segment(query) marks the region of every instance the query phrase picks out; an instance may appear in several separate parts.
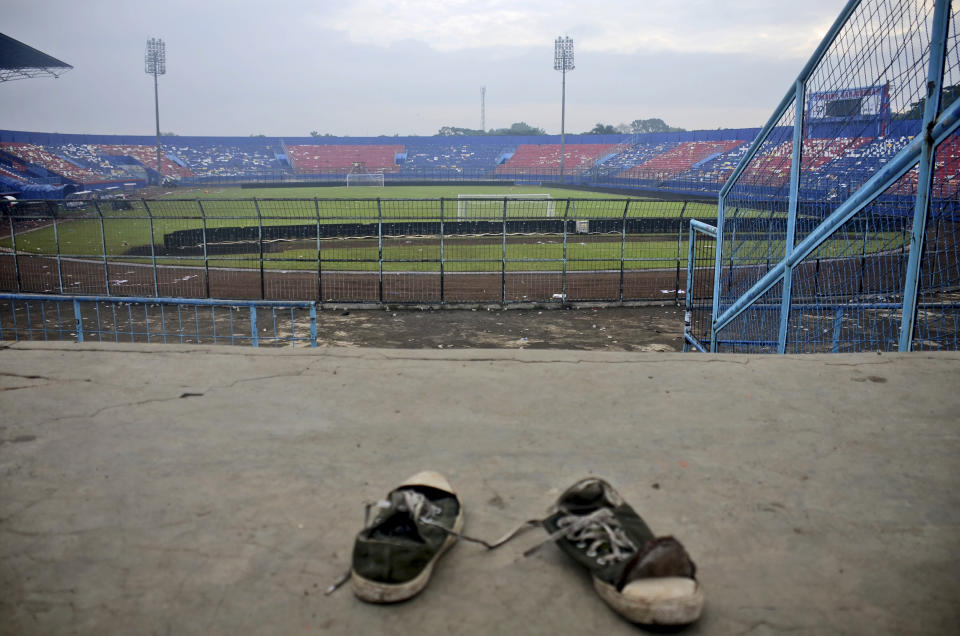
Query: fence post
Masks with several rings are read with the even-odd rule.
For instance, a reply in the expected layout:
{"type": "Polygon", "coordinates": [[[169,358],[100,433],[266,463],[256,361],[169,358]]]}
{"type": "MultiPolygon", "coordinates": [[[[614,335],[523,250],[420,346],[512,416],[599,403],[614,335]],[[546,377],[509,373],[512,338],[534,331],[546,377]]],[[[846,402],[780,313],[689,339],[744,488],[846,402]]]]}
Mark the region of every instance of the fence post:
{"type": "MultiPolygon", "coordinates": [[[[714,325],[719,312],[720,296],[720,289],[722,258],[722,246],[724,226],[725,204],[725,193],[722,189],[718,196],[718,205],[716,231],[717,231],[715,249],[713,295],[711,306],[710,353],[717,353],[717,331],[714,325]]],[[[745,162],[741,162],[739,168],[745,162]]]]}
{"type": "Polygon", "coordinates": [[[445,304],[445,284],[444,280],[445,274],[445,248],[444,233],[445,229],[444,224],[444,198],[440,197],[440,224],[439,228],[440,234],[440,261],[439,265],[440,273],[440,300],[441,304],[445,304]]]}
{"type": "Polygon", "coordinates": [[[501,304],[506,305],[506,270],[507,238],[507,198],[504,196],[502,208],[502,247],[501,270],[501,304]]]}
{"type": "Polygon", "coordinates": [[[570,202],[569,197],[566,202],[563,219],[563,242],[562,265],[562,276],[561,303],[564,304],[567,302],[567,251],[568,231],[567,227],[570,202]]]}
{"type": "Polygon", "coordinates": [[[626,227],[626,221],[629,208],[631,204],[631,200],[628,198],[625,204],[622,219],[621,245],[618,300],[622,303],[624,300],[624,286],[625,264],[626,227]]]}
{"type": "Polygon", "coordinates": [[[844,311],[843,306],[838,306],[836,312],[834,320],[831,353],[838,353],[839,351],[840,335],[842,327],[842,322],[844,311]]]}
{"type": "Polygon", "coordinates": [[[309,312],[310,320],[310,343],[311,347],[317,347],[317,307],[316,303],[311,303],[309,312]]]}
{"type": "Polygon", "coordinates": [[[321,222],[319,204],[317,197],[314,198],[316,220],[317,242],[317,280],[318,300],[321,304],[323,300],[322,267],[321,238],[321,222]]]}
{"type": "Polygon", "coordinates": [[[205,274],[205,295],[208,300],[211,296],[210,289],[210,276],[208,254],[207,223],[205,212],[202,203],[198,198],[197,203],[201,215],[202,227],[202,235],[203,255],[205,274]]]}
{"type": "MultiPolygon", "coordinates": [[[[869,217],[866,217],[866,222],[863,228],[861,246],[861,253],[859,277],[858,281],[857,294],[862,294],[864,286],[867,240],[869,228],[869,217]]],[[[901,239],[901,247],[906,242],[902,239],[901,239]]]]}
{"type": "Polygon", "coordinates": [[[383,294],[383,242],[382,219],[382,209],[380,197],[377,197],[378,233],[378,299],[380,304],[383,304],[384,299],[383,294]]]}
{"type": "Polygon", "coordinates": [[[265,299],[265,287],[264,264],[263,239],[263,232],[262,217],[258,201],[255,196],[253,199],[258,222],[258,254],[260,277],[260,283],[261,299],[265,299]]]}
{"type": "MultiPolygon", "coordinates": [[[[797,78],[795,85],[795,119],[793,135],[793,141],[787,225],[784,249],[784,259],[790,258],[795,240],[796,225],[798,206],[800,170],[802,158],[803,124],[805,87],[805,80],[797,78]]],[[[783,280],[777,350],[779,354],[785,353],[792,292],[792,276],[794,267],[790,266],[785,269],[783,280]]]]}
{"type": "Polygon", "coordinates": [[[688,260],[686,280],[686,291],[684,321],[684,334],[682,346],[682,352],[689,352],[689,344],[687,336],[690,335],[693,303],[693,284],[695,260],[696,235],[694,225],[690,223],[688,232],[689,236],[688,241],[688,260]]]}
{"type": "Polygon", "coordinates": [[[63,281],[61,250],[59,241],[56,211],[56,205],[51,201],[46,202],[47,207],[50,212],[52,220],[54,237],[56,252],[56,257],[58,280],[59,294],[64,294],[63,281]]]}
{"type": "Polygon", "coordinates": [[[97,200],[94,200],[93,203],[98,215],[101,237],[101,244],[103,259],[105,282],[106,295],[110,296],[111,294],[109,276],[109,267],[105,239],[105,229],[102,211],[97,200]]]}
{"type": "Polygon", "coordinates": [[[74,313],[77,338],[77,342],[81,343],[84,342],[82,318],[80,303],[78,300],[73,300],[74,313]]]}
{"type": "Polygon", "coordinates": [[[679,299],[680,283],[679,283],[682,254],[683,221],[688,201],[684,201],[679,217],[678,228],[677,256],[676,277],[674,288],[675,288],[675,305],[679,305],[679,299]]]}
{"type": "Polygon", "coordinates": [[[902,352],[911,351],[919,288],[919,277],[922,257],[925,246],[925,235],[934,170],[935,151],[931,132],[940,109],[941,93],[944,73],[946,44],[949,22],[950,0],[936,0],[930,44],[930,57],[927,81],[927,89],[922,128],[923,140],[919,165],[919,172],[910,241],[910,245],[904,289],[901,327],[899,337],[898,350],[902,352]]]}
{"type": "Polygon", "coordinates": [[[159,293],[158,276],[156,255],[155,251],[154,226],[152,213],[145,198],[141,200],[148,215],[150,234],[150,238],[151,258],[154,283],[154,293],[155,297],[160,297],[159,293]]]}
{"type": "Polygon", "coordinates": [[[16,289],[18,293],[22,292],[21,279],[16,243],[15,227],[12,214],[9,218],[10,231],[11,233],[12,249],[16,283],[16,289]]]}
{"type": "Polygon", "coordinates": [[[250,305],[251,340],[251,344],[254,348],[259,346],[258,332],[257,319],[257,309],[255,305],[250,305]]]}

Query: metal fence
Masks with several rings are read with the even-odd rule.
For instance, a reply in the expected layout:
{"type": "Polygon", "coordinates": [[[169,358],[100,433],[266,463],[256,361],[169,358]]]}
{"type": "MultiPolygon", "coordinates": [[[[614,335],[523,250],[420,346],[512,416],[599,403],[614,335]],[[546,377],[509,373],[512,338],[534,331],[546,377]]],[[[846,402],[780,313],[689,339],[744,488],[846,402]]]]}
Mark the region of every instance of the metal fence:
{"type": "Polygon", "coordinates": [[[120,298],[101,296],[77,296],[10,294],[0,294],[0,341],[45,341],[72,340],[78,342],[118,342],[200,344],[220,344],[282,347],[317,346],[316,302],[222,301],[176,298],[120,298]]]}
{"type": "Polygon", "coordinates": [[[957,349],[960,302],[960,150],[960,42],[956,25],[957,11],[948,0],[851,0],[720,192],[716,225],[717,243],[709,334],[695,334],[694,348],[738,352],[817,352],[878,350],[957,349]],[[899,121],[900,137],[885,135],[890,121],[899,121]],[[824,180],[834,182],[833,196],[823,196],[824,180]]]}
{"type": "Polygon", "coordinates": [[[712,286],[716,247],[716,228],[711,225],[694,220],[690,225],[689,231],[687,273],[685,296],[684,335],[683,351],[688,351],[692,347],[702,352],[704,351],[702,343],[709,340],[710,332],[710,319],[712,304],[712,286]]]}
{"type": "Polygon", "coordinates": [[[623,302],[679,299],[685,286],[686,234],[691,218],[713,221],[716,206],[703,202],[506,196],[475,199],[226,199],[92,201],[88,205],[51,201],[16,205],[0,219],[0,288],[13,292],[118,296],[251,299],[394,304],[623,302]]]}
{"type": "MultiPolygon", "coordinates": [[[[405,169],[398,172],[384,174],[384,185],[425,185],[466,184],[508,186],[519,185],[550,185],[558,187],[571,186],[600,189],[635,190],[684,196],[716,196],[724,182],[723,175],[715,170],[702,170],[692,167],[683,172],[628,169],[621,167],[607,168],[601,165],[582,169],[566,170],[562,175],[559,168],[512,169],[508,172],[494,168],[470,169],[441,168],[405,169]]],[[[246,171],[233,175],[206,175],[181,178],[179,186],[204,186],[290,187],[298,185],[309,186],[347,186],[347,173],[298,173],[276,170],[246,171]]]]}

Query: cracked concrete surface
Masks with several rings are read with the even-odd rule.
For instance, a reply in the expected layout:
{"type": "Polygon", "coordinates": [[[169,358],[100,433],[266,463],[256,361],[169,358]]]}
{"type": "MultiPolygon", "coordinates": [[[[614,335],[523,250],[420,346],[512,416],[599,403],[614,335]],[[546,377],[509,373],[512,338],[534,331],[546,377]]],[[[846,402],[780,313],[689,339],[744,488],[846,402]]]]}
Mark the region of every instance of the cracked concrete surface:
{"type": "Polygon", "coordinates": [[[276,351],[223,347],[23,343],[0,349],[0,632],[21,634],[78,633],[260,633],[321,632],[341,634],[637,633],[596,597],[587,578],[552,548],[523,559],[521,553],[540,538],[533,532],[495,552],[462,542],[444,558],[424,594],[410,602],[390,607],[363,605],[345,588],[326,598],[321,592],[346,568],[365,502],[378,499],[404,477],[426,467],[445,473],[465,500],[468,534],[490,539],[544,510],[567,484],[588,473],[607,477],[659,533],[680,537],[696,560],[709,604],[702,620],[688,634],[954,633],[960,621],[960,391],[960,354],[759,357],[617,352],[337,349],[276,351]]]}

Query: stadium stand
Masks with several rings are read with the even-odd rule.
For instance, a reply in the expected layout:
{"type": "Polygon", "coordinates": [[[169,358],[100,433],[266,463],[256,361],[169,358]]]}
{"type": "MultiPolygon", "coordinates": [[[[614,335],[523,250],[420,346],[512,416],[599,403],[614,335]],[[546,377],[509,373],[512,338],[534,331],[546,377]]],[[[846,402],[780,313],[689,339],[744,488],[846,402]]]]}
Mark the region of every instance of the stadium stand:
{"type": "Polygon", "coordinates": [[[645,162],[658,155],[668,151],[675,147],[678,142],[672,141],[664,141],[659,143],[645,142],[640,142],[628,144],[617,154],[603,162],[600,166],[606,173],[613,175],[623,172],[628,169],[645,162]]]}
{"type": "MultiPolygon", "coordinates": [[[[323,138],[322,144],[311,138],[294,139],[229,137],[165,137],[163,167],[165,176],[174,175],[184,184],[191,184],[347,174],[355,163],[363,162],[369,172],[383,172],[393,182],[409,180],[503,179],[514,182],[528,175],[547,182],[559,173],[559,136],[440,136],[432,137],[392,137],[387,145],[382,138],[323,138]]],[[[679,193],[716,193],[744,156],[758,129],[744,129],[634,135],[567,135],[566,182],[598,187],[633,188],[679,193]]],[[[121,182],[145,183],[154,175],[155,153],[154,138],[146,136],[70,135],[0,130],[0,183],[13,191],[27,184],[73,183],[96,189],[121,182]]],[[[911,141],[911,122],[893,122],[887,136],[869,137],[808,138],[804,140],[801,189],[833,198],[858,187],[911,141]]],[[[746,179],[763,197],[781,190],[789,180],[792,142],[780,140],[767,143],[745,172],[746,179]]],[[[951,175],[960,161],[960,144],[953,140],[944,143],[937,157],[938,174],[951,175]]],[[[957,191],[953,181],[945,178],[944,195],[957,191]]],[[[916,188],[907,177],[901,188],[916,188]]]]}
{"type": "Polygon", "coordinates": [[[39,167],[48,172],[52,176],[58,176],[77,183],[90,183],[103,181],[103,177],[96,173],[54,153],[40,146],[28,143],[0,142],[0,151],[8,154],[25,163],[39,167]]]}
{"type": "Polygon", "coordinates": [[[177,140],[165,146],[167,152],[180,158],[194,175],[212,177],[221,176],[234,177],[268,171],[280,171],[284,168],[277,156],[284,153],[279,145],[266,142],[250,144],[215,142],[206,143],[184,142],[177,140]]]}
{"type": "MultiPolygon", "coordinates": [[[[908,136],[897,137],[879,137],[849,150],[842,156],[833,161],[827,166],[821,166],[820,171],[824,173],[844,174],[844,181],[834,185],[854,191],[909,143],[912,137],[908,136]]],[[[833,184],[827,184],[823,189],[829,190],[833,184]]]]}
{"type": "Polygon", "coordinates": [[[684,179],[694,179],[706,183],[723,183],[730,175],[749,148],[749,142],[743,142],[737,146],[724,152],[713,155],[694,164],[691,169],[681,174],[679,178],[684,179]]]}
{"type": "MultiPolygon", "coordinates": [[[[99,145],[100,155],[130,156],[148,168],[155,169],[156,165],[156,146],[125,144],[121,145],[99,145]]],[[[165,176],[191,177],[195,174],[186,166],[171,159],[166,153],[161,156],[162,171],[165,176]]]]}
{"type": "Polygon", "coordinates": [[[447,172],[459,174],[492,170],[502,156],[512,154],[516,148],[515,144],[505,143],[496,137],[488,138],[474,138],[426,137],[410,141],[405,144],[405,157],[401,165],[402,172],[419,173],[428,172],[447,172]]]}
{"type": "MultiPolygon", "coordinates": [[[[791,158],[793,150],[793,141],[787,141],[777,145],[771,145],[769,149],[764,149],[760,155],[754,159],[743,173],[758,185],[781,187],[789,182],[791,158]]],[[[809,175],[816,175],[822,168],[871,141],[867,138],[824,138],[822,139],[804,139],[801,158],[801,170],[809,175]]],[[[811,185],[808,177],[807,188],[811,185]]]]}
{"type": "MultiPolygon", "coordinates": [[[[496,174],[553,174],[560,170],[560,144],[523,144],[518,147],[511,158],[496,168],[496,174]]],[[[567,144],[564,150],[564,164],[565,170],[574,173],[590,168],[616,148],[616,144],[567,144]]]]}
{"type": "Polygon", "coordinates": [[[67,143],[53,148],[57,153],[98,174],[105,180],[110,181],[129,179],[145,179],[145,167],[133,158],[104,154],[99,146],[91,144],[77,144],[67,143]]]}
{"type": "Polygon", "coordinates": [[[8,169],[4,166],[0,166],[0,184],[10,187],[15,187],[30,182],[18,173],[8,169]]]}
{"type": "Polygon", "coordinates": [[[745,143],[743,140],[729,140],[725,141],[699,141],[680,143],[673,148],[664,152],[656,154],[647,160],[626,170],[623,176],[640,176],[644,174],[656,173],[668,177],[674,176],[689,170],[694,164],[711,157],[724,153],[745,143]]]}
{"type": "Polygon", "coordinates": [[[368,171],[389,173],[397,172],[401,169],[396,162],[396,156],[403,153],[405,147],[397,145],[286,145],[286,151],[294,170],[298,174],[347,174],[355,163],[363,163],[368,171]]]}

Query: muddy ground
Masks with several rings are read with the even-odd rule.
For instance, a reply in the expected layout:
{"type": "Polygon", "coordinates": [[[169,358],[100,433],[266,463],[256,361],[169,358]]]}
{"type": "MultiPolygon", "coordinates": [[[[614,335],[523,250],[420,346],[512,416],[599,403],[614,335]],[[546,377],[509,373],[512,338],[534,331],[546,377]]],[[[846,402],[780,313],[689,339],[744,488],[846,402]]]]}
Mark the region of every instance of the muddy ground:
{"type": "Polygon", "coordinates": [[[318,344],[355,347],[404,348],[513,348],[629,351],[680,351],[682,346],[683,310],[669,302],[662,306],[562,309],[481,309],[472,310],[414,309],[373,309],[325,310],[318,312],[318,344]]]}

